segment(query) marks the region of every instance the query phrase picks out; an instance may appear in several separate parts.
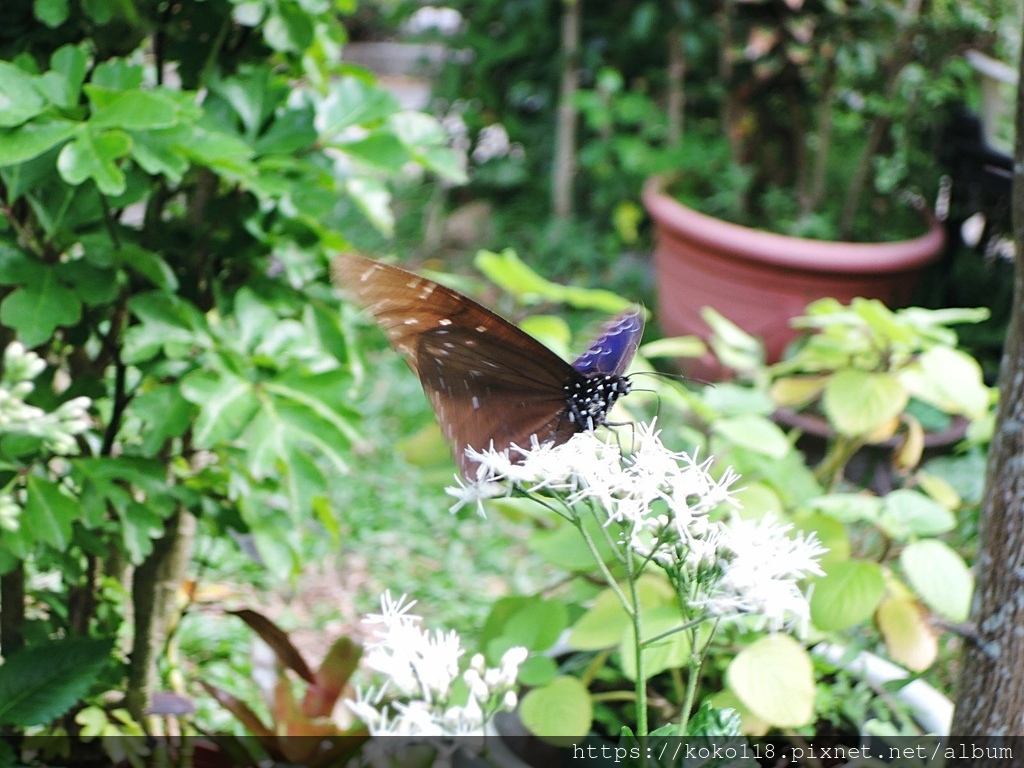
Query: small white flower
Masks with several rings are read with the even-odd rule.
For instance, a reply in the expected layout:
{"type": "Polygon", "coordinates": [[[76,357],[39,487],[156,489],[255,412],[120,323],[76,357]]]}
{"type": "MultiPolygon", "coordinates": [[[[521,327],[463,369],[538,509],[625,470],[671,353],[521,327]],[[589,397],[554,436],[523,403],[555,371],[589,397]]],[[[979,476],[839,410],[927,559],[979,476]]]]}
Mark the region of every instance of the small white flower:
{"type": "Polygon", "coordinates": [[[477,509],[477,514],[481,517],[486,517],[483,502],[489,499],[496,498],[507,495],[507,490],[501,484],[491,481],[482,481],[465,483],[456,475],[455,480],[457,485],[445,487],[445,492],[456,500],[449,508],[450,514],[455,514],[464,507],[475,504],[477,509]]]}
{"type": "Polygon", "coordinates": [[[731,554],[723,565],[721,578],[706,594],[704,601],[710,613],[726,618],[755,617],[755,626],[765,625],[772,631],[792,627],[802,629],[809,619],[809,603],[796,582],[809,576],[824,574],[817,560],[827,551],[813,534],[789,536],[792,525],[780,523],[771,514],[758,521],[736,519],[723,531],[722,546],[731,554]]]}
{"type": "Polygon", "coordinates": [[[478,135],[476,144],[471,156],[474,162],[482,163],[488,160],[505,156],[509,153],[511,146],[509,136],[504,126],[499,123],[495,123],[484,127],[478,135]]]}

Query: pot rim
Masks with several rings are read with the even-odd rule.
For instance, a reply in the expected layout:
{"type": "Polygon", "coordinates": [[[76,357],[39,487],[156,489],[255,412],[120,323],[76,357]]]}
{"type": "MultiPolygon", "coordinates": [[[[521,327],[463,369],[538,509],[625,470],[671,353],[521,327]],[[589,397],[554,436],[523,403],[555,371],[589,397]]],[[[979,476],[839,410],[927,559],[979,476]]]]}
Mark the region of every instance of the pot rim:
{"type": "Polygon", "coordinates": [[[670,237],[698,242],[708,248],[736,259],[771,263],[782,268],[842,273],[891,273],[917,270],[933,261],[941,251],[945,242],[945,232],[940,222],[927,210],[922,213],[929,227],[924,234],[907,240],[872,243],[858,243],[816,240],[785,235],[735,224],[699,212],[679,202],[663,191],[668,173],[649,178],[643,187],[642,200],[648,212],[658,225],[667,229],[670,237]]]}

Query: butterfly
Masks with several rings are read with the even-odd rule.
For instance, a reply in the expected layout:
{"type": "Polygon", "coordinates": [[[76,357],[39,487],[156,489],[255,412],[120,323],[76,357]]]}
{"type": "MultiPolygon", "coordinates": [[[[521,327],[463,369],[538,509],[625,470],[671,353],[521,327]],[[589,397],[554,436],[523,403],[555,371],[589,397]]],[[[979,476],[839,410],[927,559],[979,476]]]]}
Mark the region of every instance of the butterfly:
{"type": "Polygon", "coordinates": [[[462,294],[411,272],[352,254],[340,254],[333,263],[334,281],[370,311],[396,350],[419,378],[463,477],[473,478],[477,466],[466,454],[466,448],[505,450],[513,445],[529,448],[532,442],[562,444],[575,434],[602,426],[616,400],[630,392],[630,383],[624,374],[640,343],[645,321],[639,308],[626,310],[607,323],[590,348],[570,364],[517,327],[462,294]]]}

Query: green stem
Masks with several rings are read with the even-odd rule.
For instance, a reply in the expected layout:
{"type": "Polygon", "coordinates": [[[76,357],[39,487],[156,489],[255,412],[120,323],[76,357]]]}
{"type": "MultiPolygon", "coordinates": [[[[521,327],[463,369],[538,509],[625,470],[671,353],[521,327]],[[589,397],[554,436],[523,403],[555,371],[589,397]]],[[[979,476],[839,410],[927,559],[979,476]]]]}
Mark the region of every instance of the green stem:
{"type": "Polygon", "coordinates": [[[633,570],[632,548],[626,548],[627,572],[634,609],[631,615],[635,642],[636,684],[636,707],[637,725],[636,736],[641,737],[648,735],[648,724],[647,701],[645,672],[643,662],[642,631],[642,623],[638,585],[633,570]]]}
{"type": "Polygon", "coordinates": [[[631,570],[628,575],[633,593],[634,602],[632,604],[622,591],[616,580],[604,561],[593,539],[580,518],[576,518],[574,522],[588,545],[606,581],[616,594],[627,613],[632,619],[638,612],[633,606],[638,606],[635,582],[631,570]]]}

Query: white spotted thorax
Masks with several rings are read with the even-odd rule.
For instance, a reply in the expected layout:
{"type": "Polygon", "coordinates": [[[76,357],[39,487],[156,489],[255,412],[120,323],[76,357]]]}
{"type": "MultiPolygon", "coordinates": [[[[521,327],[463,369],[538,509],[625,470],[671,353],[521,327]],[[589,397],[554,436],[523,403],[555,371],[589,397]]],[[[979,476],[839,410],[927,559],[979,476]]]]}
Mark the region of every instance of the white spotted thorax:
{"type": "Polygon", "coordinates": [[[608,415],[618,398],[631,392],[630,382],[624,377],[608,374],[598,374],[588,377],[585,381],[567,384],[564,389],[568,411],[568,420],[572,423],[578,424],[587,430],[592,431],[605,423],[608,415]]]}

